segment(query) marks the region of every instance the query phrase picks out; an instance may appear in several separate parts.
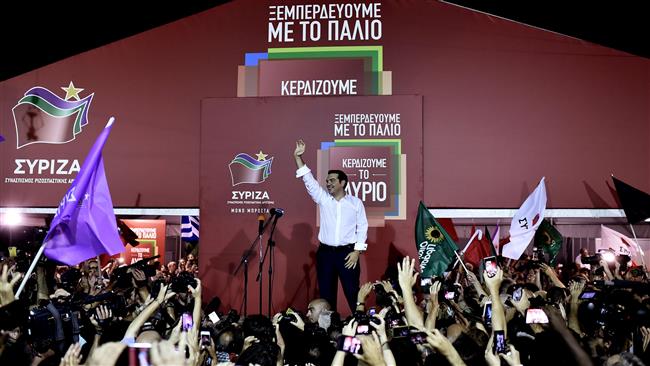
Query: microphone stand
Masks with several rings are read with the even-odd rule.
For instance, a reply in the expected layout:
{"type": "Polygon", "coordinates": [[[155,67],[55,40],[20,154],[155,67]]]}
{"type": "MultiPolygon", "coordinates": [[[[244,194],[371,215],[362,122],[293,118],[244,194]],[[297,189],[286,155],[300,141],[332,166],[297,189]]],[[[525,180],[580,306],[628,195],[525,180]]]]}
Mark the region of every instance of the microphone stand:
{"type": "MultiPolygon", "coordinates": [[[[263,233],[266,229],[270,222],[270,218],[265,224],[262,229],[258,236],[253,241],[250,246],[242,255],[242,257],[238,266],[233,273],[235,277],[242,266],[244,267],[244,281],[243,304],[244,308],[243,312],[245,317],[247,315],[248,281],[248,263],[250,255],[254,252],[253,249],[255,245],[261,238],[263,233]]],[[[260,266],[261,269],[261,263],[260,266]]]]}
{"type": "MultiPolygon", "coordinates": [[[[271,316],[272,306],[272,298],[273,276],[272,278],[273,270],[273,263],[275,243],[273,239],[273,235],[276,228],[277,221],[280,216],[276,215],[274,216],[271,232],[269,236],[268,241],[263,260],[267,257],[267,252],[269,260],[268,277],[268,316],[271,316]]],[[[257,276],[260,278],[261,274],[257,276]]]]}
{"type": "MultiPolygon", "coordinates": [[[[259,253],[259,263],[257,281],[259,281],[259,314],[262,314],[262,306],[263,288],[262,284],[263,260],[263,245],[262,241],[264,229],[262,225],[263,221],[260,220],[259,223],[258,237],[259,253]]],[[[260,218],[264,218],[261,215],[260,218]]]]}

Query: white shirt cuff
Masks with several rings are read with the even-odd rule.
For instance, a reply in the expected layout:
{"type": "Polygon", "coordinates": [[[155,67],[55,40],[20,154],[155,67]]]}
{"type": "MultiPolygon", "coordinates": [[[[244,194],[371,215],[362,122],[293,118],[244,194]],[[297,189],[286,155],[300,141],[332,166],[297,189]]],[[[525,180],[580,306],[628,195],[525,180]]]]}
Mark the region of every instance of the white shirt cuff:
{"type": "Polygon", "coordinates": [[[355,242],[354,250],[359,251],[364,251],[366,250],[368,245],[366,243],[358,242],[356,244],[355,242]]]}
{"type": "Polygon", "coordinates": [[[305,165],[300,168],[296,170],[296,178],[300,178],[310,172],[311,172],[310,167],[309,169],[307,165],[305,165]]]}

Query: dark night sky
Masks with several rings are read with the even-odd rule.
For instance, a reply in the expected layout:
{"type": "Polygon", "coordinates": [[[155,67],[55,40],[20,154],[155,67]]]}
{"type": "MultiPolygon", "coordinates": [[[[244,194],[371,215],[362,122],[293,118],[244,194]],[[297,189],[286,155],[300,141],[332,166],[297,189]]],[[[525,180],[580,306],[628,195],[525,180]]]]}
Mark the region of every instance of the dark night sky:
{"type": "MultiPolygon", "coordinates": [[[[0,60],[0,81],[13,77],[71,56],[150,29],[227,2],[226,0],[204,0],[164,2],[147,0],[129,1],[117,0],[88,3],[74,0],[63,2],[3,2],[0,6],[0,26],[2,49],[0,60]]],[[[644,57],[650,58],[650,43],[647,36],[650,32],[650,25],[643,1],[623,0],[614,2],[537,0],[508,1],[450,0],[450,2],[498,16],[510,19],[644,57]]]]}

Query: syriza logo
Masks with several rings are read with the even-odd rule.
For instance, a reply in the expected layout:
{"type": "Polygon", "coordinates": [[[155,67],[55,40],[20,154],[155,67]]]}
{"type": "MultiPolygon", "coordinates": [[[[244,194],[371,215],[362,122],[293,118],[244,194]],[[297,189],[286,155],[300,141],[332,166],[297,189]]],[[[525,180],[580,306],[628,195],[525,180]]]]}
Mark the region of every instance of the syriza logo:
{"type": "Polygon", "coordinates": [[[48,144],[63,144],[73,141],[76,137],[88,123],[88,114],[94,93],[81,98],[78,94],[85,89],[75,87],[72,80],[67,87],[61,87],[65,93],[65,97],[60,97],[48,89],[38,86],[29,89],[12,109],[16,131],[16,148],[20,149],[26,146],[39,143],[48,144]]]}
{"type": "MultiPolygon", "coordinates": [[[[37,85],[27,90],[12,109],[14,120],[16,136],[16,149],[18,154],[28,154],[29,146],[33,144],[65,144],[75,140],[89,122],[89,109],[95,93],[84,96],[79,95],[85,89],[76,87],[71,80],[67,87],[60,87],[66,94],[61,97],[48,89],[37,85]]],[[[14,164],[13,175],[3,177],[4,183],[19,184],[50,183],[61,184],[70,184],[73,180],[74,175],[80,171],[80,160],[69,157],[37,156],[14,156],[14,164]]],[[[5,139],[9,140],[9,136],[5,135],[5,139]]]]}
{"type": "MultiPolygon", "coordinates": [[[[271,168],[273,161],[272,157],[260,150],[254,157],[246,153],[237,153],[228,166],[230,171],[231,183],[233,187],[243,184],[260,184],[265,182],[272,172],[271,168]]],[[[268,207],[274,204],[267,190],[243,190],[235,190],[231,191],[231,196],[227,202],[230,207],[230,212],[238,214],[251,213],[264,213],[268,212],[268,207]]]]}
{"type": "Polygon", "coordinates": [[[256,155],[257,159],[246,153],[238,153],[229,164],[229,168],[231,175],[232,187],[243,183],[251,183],[255,184],[264,182],[271,173],[271,166],[273,161],[273,157],[267,158],[269,156],[261,151],[256,155]]]}

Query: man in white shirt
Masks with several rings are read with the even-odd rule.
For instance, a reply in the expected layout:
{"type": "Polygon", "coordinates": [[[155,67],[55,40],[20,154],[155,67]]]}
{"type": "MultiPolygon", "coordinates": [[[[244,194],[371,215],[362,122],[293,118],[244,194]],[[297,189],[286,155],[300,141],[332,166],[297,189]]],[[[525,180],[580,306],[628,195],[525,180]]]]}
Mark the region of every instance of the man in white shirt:
{"type": "Polygon", "coordinates": [[[589,253],[587,248],[582,248],[581,247],[580,252],[576,258],[575,257],[575,262],[577,266],[578,269],[583,268],[591,269],[591,265],[582,263],[582,257],[588,257],[589,253]]]}
{"type": "Polygon", "coordinates": [[[337,278],[341,279],[342,287],[351,311],[356,310],[356,297],[359,290],[359,277],[360,273],[359,254],[367,248],[366,244],[368,223],[362,201],[356,197],[346,194],[345,189],[348,183],[347,175],[341,171],[335,170],[329,171],[326,181],[326,190],[319,185],[304,162],[302,156],[305,151],[305,143],[301,140],[297,140],[294,155],[297,167],[296,177],[302,179],[309,194],[319,207],[320,227],[318,237],[320,244],[316,254],[317,264],[317,272],[320,295],[336,310],[338,286],[337,278]]]}

